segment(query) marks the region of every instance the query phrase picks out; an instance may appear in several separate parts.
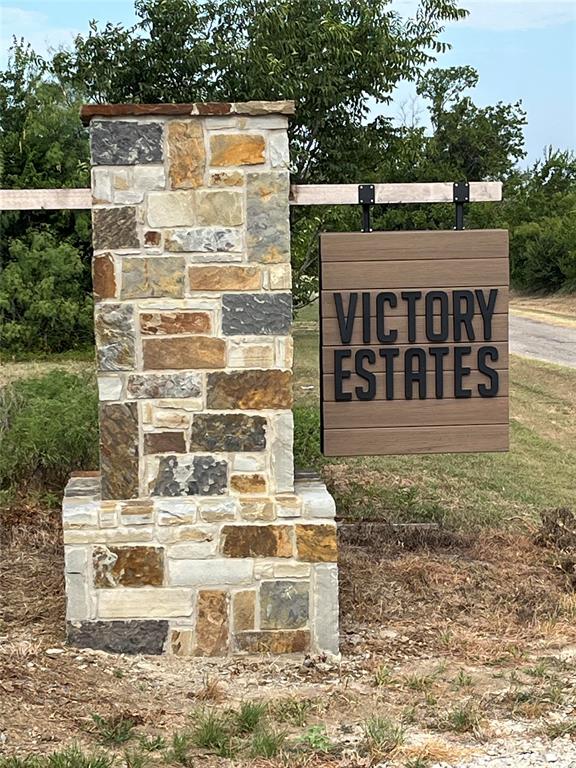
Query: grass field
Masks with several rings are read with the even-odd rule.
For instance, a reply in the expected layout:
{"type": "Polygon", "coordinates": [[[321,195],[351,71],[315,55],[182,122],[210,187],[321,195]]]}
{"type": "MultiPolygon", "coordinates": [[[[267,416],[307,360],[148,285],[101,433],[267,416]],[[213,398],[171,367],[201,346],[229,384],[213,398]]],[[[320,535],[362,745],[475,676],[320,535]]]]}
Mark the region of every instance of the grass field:
{"type": "MultiPolygon", "coordinates": [[[[537,533],[538,512],[561,505],[574,507],[576,464],[576,371],[516,358],[511,358],[512,448],[509,454],[457,455],[324,460],[318,455],[318,332],[313,309],[306,310],[296,324],[295,390],[299,435],[336,496],[340,517],[446,522],[442,531],[363,525],[340,525],[339,566],[342,659],[227,658],[115,656],[66,646],[60,509],[23,502],[8,511],[0,530],[2,538],[0,629],[0,768],[142,768],[190,766],[260,768],[341,768],[348,765],[370,766],[382,761],[394,768],[428,768],[438,761],[449,765],[474,755],[522,754],[528,739],[542,755],[572,748],[569,736],[576,735],[574,682],[576,673],[576,546],[566,546],[566,537],[576,540],[576,526],[567,515],[546,537],[537,533]]],[[[94,370],[92,360],[60,359],[7,363],[0,367],[0,384],[56,368],[74,372],[94,370]]]]}
{"type": "MultiPolygon", "coordinates": [[[[529,524],[537,518],[539,511],[552,507],[575,506],[576,499],[576,370],[512,356],[510,378],[511,420],[511,446],[508,454],[460,454],[334,459],[325,463],[323,472],[337,498],[338,513],[344,517],[383,517],[398,521],[431,521],[466,528],[484,525],[517,525],[521,520],[529,524]]],[[[318,402],[318,335],[315,307],[308,307],[300,316],[295,329],[295,393],[297,406],[316,406],[318,402]]]]}

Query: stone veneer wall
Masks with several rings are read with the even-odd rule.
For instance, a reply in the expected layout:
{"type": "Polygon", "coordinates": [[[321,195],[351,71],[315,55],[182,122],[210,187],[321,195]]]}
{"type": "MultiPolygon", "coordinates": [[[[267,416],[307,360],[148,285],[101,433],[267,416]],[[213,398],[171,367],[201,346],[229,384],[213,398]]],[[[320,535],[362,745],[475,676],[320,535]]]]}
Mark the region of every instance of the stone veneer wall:
{"type": "Polygon", "coordinates": [[[109,651],[217,655],[238,652],[338,652],[337,552],[334,502],[319,479],[294,480],[293,459],[291,297],[287,116],[294,110],[291,102],[231,104],[86,107],[83,112],[91,132],[95,317],[100,413],[101,473],[83,473],[70,479],[63,503],[68,633],[70,643],[109,651]]]}

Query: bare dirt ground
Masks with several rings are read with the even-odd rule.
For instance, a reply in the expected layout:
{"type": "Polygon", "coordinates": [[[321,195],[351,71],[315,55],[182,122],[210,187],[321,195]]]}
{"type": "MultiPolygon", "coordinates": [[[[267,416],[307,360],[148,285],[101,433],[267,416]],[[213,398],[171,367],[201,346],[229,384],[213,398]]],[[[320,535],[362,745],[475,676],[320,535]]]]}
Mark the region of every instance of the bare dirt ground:
{"type": "Polygon", "coordinates": [[[106,746],[106,754],[118,754],[119,765],[228,765],[341,766],[387,765],[420,768],[436,765],[569,766],[576,765],[575,721],[576,647],[576,610],[573,524],[569,518],[551,522],[544,536],[535,532],[459,535],[437,530],[390,529],[380,526],[347,527],[341,534],[341,660],[268,658],[202,659],[168,657],[116,656],[65,647],[62,549],[56,514],[23,509],[5,519],[2,567],[3,618],[0,627],[0,755],[48,754],[74,743],[87,750],[102,749],[103,733],[92,717],[101,716],[108,724],[131,720],[133,727],[123,746],[106,746]],[[204,714],[237,708],[242,701],[267,701],[273,728],[285,732],[285,744],[276,757],[217,756],[212,749],[194,749],[189,757],[177,759],[177,751],[150,751],[142,763],[123,750],[156,740],[169,746],[204,714]],[[387,741],[370,733],[383,718],[398,728],[387,741]]]}

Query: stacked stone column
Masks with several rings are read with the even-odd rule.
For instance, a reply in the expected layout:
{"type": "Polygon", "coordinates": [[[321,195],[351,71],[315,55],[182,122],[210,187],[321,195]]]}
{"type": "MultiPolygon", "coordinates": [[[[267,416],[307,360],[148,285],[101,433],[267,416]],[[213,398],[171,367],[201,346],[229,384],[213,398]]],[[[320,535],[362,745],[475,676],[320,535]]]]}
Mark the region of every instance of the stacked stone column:
{"type": "Polygon", "coordinates": [[[318,479],[294,479],[293,457],[291,297],[287,120],[293,109],[291,102],[251,102],[243,104],[125,105],[83,108],[83,117],[90,123],[92,166],[95,325],[100,405],[100,473],[73,477],[66,488],[63,511],[66,570],[68,635],[70,643],[112,651],[204,655],[256,652],[338,652],[338,612],[334,502],[318,479]]]}

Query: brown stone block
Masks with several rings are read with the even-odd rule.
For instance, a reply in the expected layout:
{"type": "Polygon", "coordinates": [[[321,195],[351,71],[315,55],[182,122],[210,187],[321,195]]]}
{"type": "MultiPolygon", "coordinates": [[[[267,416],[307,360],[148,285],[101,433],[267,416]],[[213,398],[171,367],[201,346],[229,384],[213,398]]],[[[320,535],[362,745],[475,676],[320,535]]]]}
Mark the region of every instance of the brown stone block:
{"type": "Polygon", "coordinates": [[[143,546],[119,547],[96,546],[93,551],[94,587],[101,588],[155,586],[162,586],[164,573],[164,548],[143,546]]]}
{"type": "Polygon", "coordinates": [[[129,499],[138,497],[138,477],[139,473],[138,458],[138,414],[137,403],[100,403],[100,445],[101,485],[102,499],[129,499]]]}
{"type": "Polygon", "coordinates": [[[184,289],[184,258],[176,256],[153,256],[144,258],[140,257],[125,257],[122,262],[122,277],[121,298],[146,298],[163,297],[182,298],[184,289]]]}
{"type": "Polygon", "coordinates": [[[195,188],[202,185],[205,165],[205,154],[202,124],[197,120],[180,121],[169,122],[167,134],[168,141],[169,175],[172,189],[195,188]]]}
{"type": "Polygon", "coordinates": [[[269,521],[275,519],[274,504],[271,500],[260,497],[248,498],[245,497],[240,500],[240,510],[242,519],[247,520],[264,520],[269,521]]]}
{"type": "Polygon", "coordinates": [[[126,248],[137,249],[140,245],[137,231],[136,206],[125,206],[113,208],[92,208],[92,237],[94,250],[113,250],[126,248]]]}
{"type": "Polygon", "coordinates": [[[235,650],[250,653],[270,653],[274,654],[287,653],[304,653],[310,649],[310,633],[306,630],[285,630],[280,631],[242,632],[235,634],[233,641],[235,650]]]}
{"type": "Polygon", "coordinates": [[[116,286],[114,262],[113,256],[110,253],[94,256],[92,263],[93,289],[94,294],[97,299],[115,298],[116,294],[116,286]]]}
{"type": "Polygon", "coordinates": [[[273,370],[247,370],[230,373],[216,373],[208,375],[207,398],[207,407],[213,409],[288,409],[292,407],[293,398],[292,389],[292,375],[291,371],[273,370]]]}
{"type": "Polygon", "coordinates": [[[184,435],[182,432],[161,432],[157,433],[146,433],[144,436],[144,454],[167,453],[171,452],[178,453],[184,453],[186,450],[184,435]]]}
{"type": "Polygon", "coordinates": [[[260,290],[262,282],[262,274],[260,269],[252,267],[224,266],[220,267],[204,266],[193,266],[188,268],[190,290],[225,291],[260,290]]]}
{"type": "Polygon", "coordinates": [[[230,452],[243,451],[263,451],[266,447],[266,419],[260,416],[232,413],[218,414],[203,413],[195,415],[192,424],[190,443],[190,451],[230,452]]]}
{"type": "Polygon", "coordinates": [[[301,560],[309,562],[337,562],[337,548],[336,529],[335,525],[297,525],[295,526],[296,536],[297,557],[301,560]]]}
{"type": "Polygon", "coordinates": [[[244,182],[244,177],[242,173],[238,171],[232,171],[228,172],[222,171],[224,172],[213,172],[210,177],[210,185],[219,187],[226,186],[242,186],[244,182]]]}
{"type": "Polygon", "coordinates": [[[218,134],[210,136],[211,166],[222,166],[245,165],[261,164],[265,162],[265,141],[263,135],[235,134],[218,134]]]}
{"type": "Polygon", "coordinates": [[[144,232],[144,246],[152,248],[155,247],[159,247],[161,243],[161,232],[153,230],[149,230],[144,232]]]}
{"type": "Polygon", "coordinates": [[[240,494],[248,494],[267,493],[266,480],[264,476],[260,474],[248,474],[242,475],[238,474],[231,477],[230,486],[232,490],[240,494]]]}
{"type": "Polygon", "coordinates": [[[228,649],[228,597],[226,591],[216,590],[200,590],[198,594],[198,608],[196,630],[196,655],[203,656],[215,656],[224,655],[228,649]]]}
{"type": "Polygon", "coordinates": [[[194,632],[190,629],[181,628],[183,629],[173,629],[170,634],[170,649],[173,655],[182,656],[189,656],[193,654],[194,632]]]}
{"type": "Polygon", "coordinates": [[[243,223],[244,219],[242,199],[244,195],[240,192],[231,190],[206,190],[197,192],[196,199],[196,214],[198,224],[208,226],[237,226],[243,223]]]}
{"type": "Polygon", "coordinates": [[[255,608],[256,592],[253,590],[244,590],[233,594],[233,626],[235,632],[253,630],[255,626],[255,608]]]}
{"type": "Polygon", "coordinates": [[[140,314],[140,328],[142,333],[148,335],[200,334],[210,333],[211,329],[211,321],[210,316],[207,312],[187,311],[181,311],[177,312],[162,312],[144,313],[140,314]]]}
{"type": "Polygon", "coordinates": [[[191,337],[156,339],[143,339],[143,352],[144,366],[145,370],[183,369],[199,369],[224,368],[226,363],[226,345],[224,340],[218,338],[198,336],[199,337],[191,337]]]}
{"type": "Polygon", "coordinates": [[[223,555],[230,557],[292,557],[291,526],[283,525],[225,525],[222,530],[221,538],[223,555]]]}

